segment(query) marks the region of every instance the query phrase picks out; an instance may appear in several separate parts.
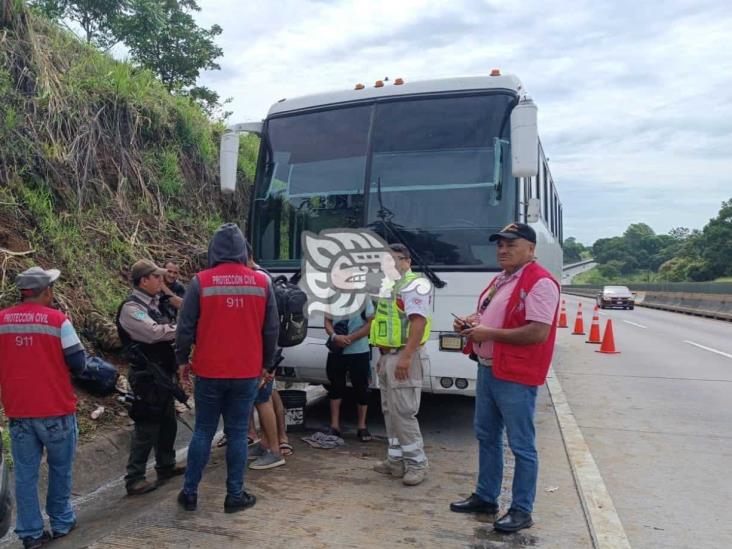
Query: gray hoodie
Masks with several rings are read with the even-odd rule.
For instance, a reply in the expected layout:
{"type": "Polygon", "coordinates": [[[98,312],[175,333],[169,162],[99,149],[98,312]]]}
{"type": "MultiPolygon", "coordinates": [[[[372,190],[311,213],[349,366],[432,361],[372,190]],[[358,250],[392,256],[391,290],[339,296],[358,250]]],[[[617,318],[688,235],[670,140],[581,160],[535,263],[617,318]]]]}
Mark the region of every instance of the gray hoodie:
{"type": "MultiPolygon", "coordinates": [[[[189,362],[191,349],[195,341],[198,320],[200,316],[200,284],[196,275],[188,286],[178,318],[176,341],[176,356],[178,364],[185,364],[189,362]]],[[[231,222],[221,226],[214,234],[209,245],[208,254],[208,266],[212,268],[222,263],[235,263],[246,264],[247,258],[247,252],[245,239],[239,227],[231,222]]],[[[272,368],[274,355],[279,334],[279,317],[273,289],[270,281],[264,321],[262,329],[263,343],[263,363],[262,367],[268,370],[272,368]]]]}

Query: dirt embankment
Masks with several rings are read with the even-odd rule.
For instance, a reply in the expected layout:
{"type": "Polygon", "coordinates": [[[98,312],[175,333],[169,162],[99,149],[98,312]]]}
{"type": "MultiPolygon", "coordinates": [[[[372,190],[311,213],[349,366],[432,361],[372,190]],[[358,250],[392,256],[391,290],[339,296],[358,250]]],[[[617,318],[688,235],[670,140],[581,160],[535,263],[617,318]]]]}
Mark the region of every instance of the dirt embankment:
{"type": "MultiPolygon", "coordinates": [[[[152,73],[117,60],[79,41],[71,33],[32,13],[18,0],[0,0],[0,307],[11,305],[18,299],[13,283],[16,274],[32,265],[60,268],[63,276],[55,287],[59,307],[68,313],[90,351],[116,362],[119,345],[113,323],[115,309],[129,290],[129,267],[140,257],[160,262],[171,257],[179,262],[185,280],[203,264],[208,238],[221,221],[243,222],[247,209],[246,184],[232,197],[223,198],[218,189],[218,142],[224,125],[211,122],[191,100],[169,94],[152,73]]],[[[80,391],[80,417],[86,417],[100,403],[108,410],[99,421],[81,425],[84,432],[127,419],[113,398],[95,399],[80,391]]],[[[242,156],[241,166],[250,166],[254,159],[242,156]]],[[[242,154],[251,156],[256,147],[244,147],[242,154]]]]}

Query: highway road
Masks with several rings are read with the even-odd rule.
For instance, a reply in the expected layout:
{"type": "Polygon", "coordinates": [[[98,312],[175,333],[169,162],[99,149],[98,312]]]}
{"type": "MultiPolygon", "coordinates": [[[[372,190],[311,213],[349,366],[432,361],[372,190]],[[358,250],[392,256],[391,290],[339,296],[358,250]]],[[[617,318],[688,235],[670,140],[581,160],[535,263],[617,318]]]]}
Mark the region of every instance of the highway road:
{"type": "MultiPolygon", "coordinates": [[[[732,547],[732,524],[730,520],[732,483],[732,323],[636,307],[633,311],[610,310],[600,311],[601,324],[612,318],[616,342],[620,355],[606,355],[593,352],[598,347],[585,343],[586,337],[570,335],[571,329],[561,330],[554,367],[580,428],[603,477],[632,546],[651,548],[665,547],[702,548],[732,547]]],[[[572,327],[577,303],[583,302],[586,331],[589,330],[593,300],[565,295],[572,327]]]]}

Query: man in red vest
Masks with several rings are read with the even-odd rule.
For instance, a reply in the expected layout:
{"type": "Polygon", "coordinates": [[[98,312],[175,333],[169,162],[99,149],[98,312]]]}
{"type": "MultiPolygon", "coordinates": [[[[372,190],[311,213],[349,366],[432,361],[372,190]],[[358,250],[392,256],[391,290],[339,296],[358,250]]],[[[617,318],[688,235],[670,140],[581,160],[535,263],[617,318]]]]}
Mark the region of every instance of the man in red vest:
{"type": "Polygon", "coordinates": [[[556,331],[556,317],[559,300],[559,285],[549,272],[535,262],[536,233],[529,225],[514,222],[491,236],[489,241],[497,241],[497,259],[503,271],[495,277],[480,296],[476,313],[454,323],[453,328],[468,337],[470,350],[478,362],[475,414],[475,428],[479,446],[479,473],[476,491],[469,498],[451,504],[450,509],[455,512],[496,514],[503,475],[503,432],[505,427],[509,444],[515,458],[511,509],[494,523],[494,529],[504,532],[514,532],[531,526],[538,471],[538,457],[535,444],[534,416],[537,388],[545,382],[553,353],[556,331]]]}
{"type": "Polygon", "coordinates": [[[70,381],[70,371],[81,372],[85,366],[84,349],[69,319],[61,312],[51,307],[54,300],[53,285],[61,273],[57,269],[46,270],[33,266],[16,277],[16,286],[22,295],[20,304],[0,311],[0,387],[5,414],[8,418],[15,475],[15,488],[17,512],[15,533],[20,537],[26,549],[40,547],[52,539],[64,536],[76,526],[76,517],[70,502],[72,483],[72,469],[78,433],[75,413],[77,400],[70,381]],[[44,449],[47,455],[48,483],[46,509],[52,532],[45,531],[38,498],[39,469],[44,449]]]}
{"type": "Polygon", "coordinates": [[[195,430],[189,447],[184,486],[178,496],[178,502],[185,510],[194,511],[197,505],[197,489],[210,454],[211,443],[222,416],[228,444],[226,452],[227,470],[227,493],[224,504],[224,512],[231,513],[253,506],[257,499],[244,490],[244,475],[247,462],[247,440],[248,422],[261,379],[270,377],[279,331],[279,317],[272,285],[268,276],[247,266],[246,240],[236,224],[221,225],[213,236],[208,251],[209,269],[199,272],[189,284],[179,315],[176,342],[176,357],[183,373],[190,366],[196,377],[195,390],[195,430]],[[194,343],[195,347],[191,360],[190,355],[194,343]]]}

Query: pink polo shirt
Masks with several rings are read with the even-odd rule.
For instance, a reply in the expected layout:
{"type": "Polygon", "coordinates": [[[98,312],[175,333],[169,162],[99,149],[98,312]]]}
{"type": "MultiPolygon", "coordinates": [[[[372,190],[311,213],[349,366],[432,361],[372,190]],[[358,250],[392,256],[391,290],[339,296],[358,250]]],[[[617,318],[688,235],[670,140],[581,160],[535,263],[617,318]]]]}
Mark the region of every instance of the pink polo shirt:
{"type": "MultiPolygon", "coordinates": [[[[547,277],[538,281],[525,298],[526,320],[552,325],[559,298],[559,291],[555,283],[547,277]]],[[[478,311],[479,324],[493,328],[502,328],[508,303],[524,268],[523,267],[511,275],[507,275],[503,272],[497,275],[495,284],[497,288],[489,304],[482,314],[478,311]]],[[[475,344],[473,348],[477,355],[483,358],[493,358],[493,340],[475,344]]]]}

